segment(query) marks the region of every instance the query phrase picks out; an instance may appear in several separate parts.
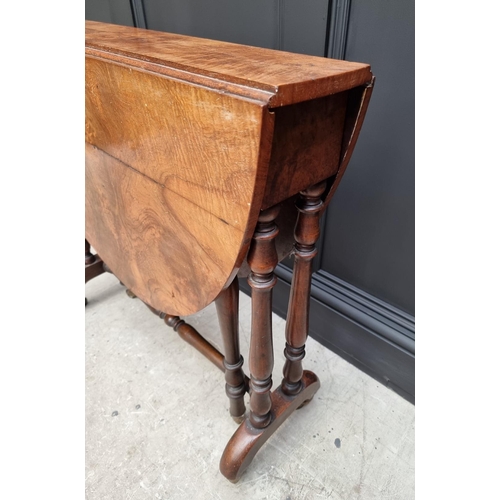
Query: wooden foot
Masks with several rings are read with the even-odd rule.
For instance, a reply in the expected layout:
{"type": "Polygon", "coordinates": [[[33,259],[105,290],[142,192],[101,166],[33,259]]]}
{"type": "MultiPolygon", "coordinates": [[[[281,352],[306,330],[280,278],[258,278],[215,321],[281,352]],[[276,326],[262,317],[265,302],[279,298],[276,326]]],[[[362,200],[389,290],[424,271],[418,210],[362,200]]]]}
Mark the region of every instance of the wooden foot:
{"type": "Polygon", "coordinates": [[[303,406],[309,402],[320,387],[320,383],[316,375],[308,370],[304,370],[301,382],[301,391],[294,396],[287,396],[280,387],[271,393],[272,408],[271,413],[271,420],[268,426],[262,429],[255,428],[248,418],[243,422],[232,436],[223,453],[220,463],[220,471],[230,482],[237,482],[256,454],[269,438],[291,414],[295,410],[303,406]]]}

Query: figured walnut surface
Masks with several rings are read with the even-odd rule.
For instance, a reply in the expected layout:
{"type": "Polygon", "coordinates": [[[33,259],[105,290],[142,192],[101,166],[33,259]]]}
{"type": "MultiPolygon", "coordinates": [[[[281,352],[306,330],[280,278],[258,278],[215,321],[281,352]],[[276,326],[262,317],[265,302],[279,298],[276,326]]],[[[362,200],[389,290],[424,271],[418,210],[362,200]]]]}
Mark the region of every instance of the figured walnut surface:
{"type": "MultiPolygon", "coordinates": [[[[259,89],[270,93],[269,106],[274,107],[312,99],[339,92],[358,86],[370,81],[372,77],[369,64],[357,63],[254,47],[206,39],[87,21],[86,26],[86,48],[112,52],[135,59],[135,65],[142,61],[179,70],[220,81],[233,83],[255,89],[259,89]]],[[[207,78],[203,84],[210,86],[207,78]]]]}
{"type": "Polygon", "coordinates": [[[244,261],[261,208],[280,202],[301,189],[335,174],[338,168],[346,100],[341,93],[372,79],[368,65],[312,57],[87,21],[86,50],[86,237],[106,264],[133,293],[154,308],[172,315],[187,315],[206,307],[229,284],[244,261]],[[325,106],[319,105],[320,100],[300,103],[299,112],[285,106],[274,111],[269,107],[312,99],[325,94],[325,106]]]}
{"type": "Polygon", "coordinates": [[[246,101],[214,93],[205,89],[146,73],[130,71],[123,66],[106,64],[97,59],[87,59],[86,134],[86,237],[119,279],[139,297],[156,309],[175,315],[194,313],[215,299],[243,258],[245,240],[250,239],[253,229],[249,223],[258,212],[264,179],[259,179],[259,162],[265,164],[268,159],[261,157],[270,147],[261,147],[261,142],[272,138],[263,129],[263,108],[246,101]]]}

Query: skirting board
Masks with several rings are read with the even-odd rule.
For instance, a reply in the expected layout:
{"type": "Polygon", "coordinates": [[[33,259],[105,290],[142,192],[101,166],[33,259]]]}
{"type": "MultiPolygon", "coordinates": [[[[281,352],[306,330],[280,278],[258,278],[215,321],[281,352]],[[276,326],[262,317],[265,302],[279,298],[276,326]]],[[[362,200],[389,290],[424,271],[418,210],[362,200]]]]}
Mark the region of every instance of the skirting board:
{"type": "MultiPolygon", "coordinates": [[[[328,348],[414,404],[415,400],[415,342],[413,317],[339,279],[334,277],[323,271],[313,274],[311,293],[309,335],[328,348]]],[[[276,270],[278,281],[273,294],[273,311],[281,317],[286,318],[292,272],[281,264],[276,270]]],[[[240,279],[240,288],[250,296],[250,288],[246,280],[240,279]]]]}

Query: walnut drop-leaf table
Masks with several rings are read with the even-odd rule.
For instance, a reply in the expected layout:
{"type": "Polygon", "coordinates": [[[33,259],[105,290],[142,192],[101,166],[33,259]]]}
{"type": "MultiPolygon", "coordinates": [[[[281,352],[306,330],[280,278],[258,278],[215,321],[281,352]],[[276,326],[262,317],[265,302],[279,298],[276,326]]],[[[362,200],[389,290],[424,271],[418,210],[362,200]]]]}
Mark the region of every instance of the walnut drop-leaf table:
{"type": "Polygon", "coordinates": [[[85,254],[86,282],[104,272],[112,272],[125,286],[129,295],[137,297],[224,372],[231,417],[241,422],[222,455],[219,469],[230,481],[237,481],[262,445],[293,411],[311,400],[320,385],[316,375],[302,368],[307,334],[312,265],[319,233],[319,220],[341,180],[357,140],[375,81],[368,65],[102,23],[86,21],[86,229],[85,254]],[[272,392],[273,345],[271,321],[275,266],[292,253],[295,259],[287,319],[283,380],[272,392]],[[248,376],[244,374],[238,335],[238,277],[247,277],[252,291],[252,318],[248,376]],[[197,312],[216,301],[224,350],[223,355],[180,317],[197,312]],[[244,401],[245,392],[250,392],[250,407],[247,413],[244,401]]]}

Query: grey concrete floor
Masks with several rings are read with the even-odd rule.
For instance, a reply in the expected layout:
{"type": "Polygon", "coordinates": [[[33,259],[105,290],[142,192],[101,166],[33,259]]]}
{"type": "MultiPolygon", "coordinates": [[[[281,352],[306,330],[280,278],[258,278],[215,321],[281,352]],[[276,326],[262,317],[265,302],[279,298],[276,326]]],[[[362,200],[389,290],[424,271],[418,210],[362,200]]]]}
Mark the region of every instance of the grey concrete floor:
{"type": "MultiPolygon", "coordinates": [[[[154,315],[138,300],[129,299],[116,278],[111,275],[103,275],[86,284],[86,296],[89,302],[86,308],[86,496],[87,500],[136,499],[281,499],[285,500],[318,499],[377,499],[410,500],[414,498],[414,406],[354,367],[312,339],[308,339],[304,368],[313,370],[320,378],[322,386],[311,403],[293,414],[262,448],[237,485],[229,482],[218,471],[220,457],[236,425],[229,416],[223,374],[154,315]]],[[[221,348],[215,306],[211,306],[186,319],[217,347],[221,348]]],[[[274,383],[279,383],[283,364],[284,320],[273,315],[275,356],[274,383]]],[[[243,356],[247,359],[250,324],[250,299],[240,292],[240,335],[243,356]]]]}

